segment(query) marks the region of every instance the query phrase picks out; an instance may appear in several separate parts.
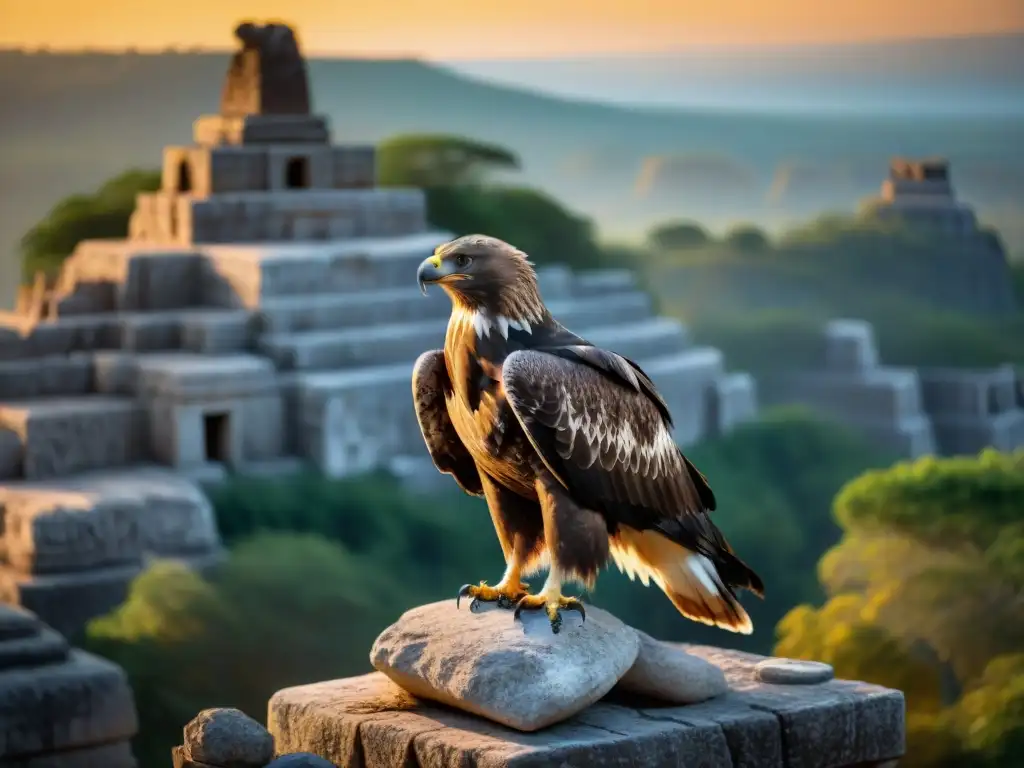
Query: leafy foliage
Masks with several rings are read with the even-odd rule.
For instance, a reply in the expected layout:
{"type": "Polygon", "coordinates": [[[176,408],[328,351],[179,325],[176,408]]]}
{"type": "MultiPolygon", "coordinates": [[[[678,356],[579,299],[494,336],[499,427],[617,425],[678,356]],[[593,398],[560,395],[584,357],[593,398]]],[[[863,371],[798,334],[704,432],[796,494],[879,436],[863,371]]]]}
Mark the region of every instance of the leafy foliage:
{"type": "Polygon", "coordinates": [[[24,235],[21,241],[22,271],[24,280],[29,281],[40,270],[49,276],[55,275],[63,262],[82,240],[124,237],[127,233],[129,218],[134,208],[136,195],[141,192],[154,191],[160,187],[160,172],[135,169],[128,171],[109,180],[92,194],[71,196],[57,203],[45,217],[24,235]]]}
{"type": "Polygon", "coordinates": [[[742,253],[752,254],[761,253],[770,249],[771,245],[767,235],[758,227],[751,225],[737,225],[728,231],[724,238],[724,243],[742,253]]]}
{"type": "Polygon", "coordinates": [[[517,170],[518,161],[510,150],[460,137],[439,135],[429,136],[397,136],[385,142],[378,148],[378,182],[387,186],[419,186],[427,196],[428,218],[433,225],[456,235],[483,233],[503,239],[522,249],[538,264],[564,263],[577,268],[593,268],[611,261],[597,245],[592,222],[567,210],[556,200],[542,191],[529,188],[488,183],[495,170],[517,170]]]}
{"type": "Polygon", "coordinates": [[[841,542],[822,558],[818,574],[830,599],[818,610],[806,605],[793,609],[779,624],[777,654],[800,658],[816,658],[831,662],[839,674],[904,689],[908,700],[909,748],[905,764],[924,766],[1000,766],[1024,741],[1024,666],[1019,652],[1024,645],[1024,607],[1020,599],[1024,583],[1024,451],[1008,454],[987,450],[974,458],[924,459],[865,474],[847,484],[835,500],[835,515],[844,532],[841,542]]]}
{"type": "Polygon", "coordinates": [[[497,170],[516,170],[521,166],[517,156],[510,150],[464,137],[436,134],[415,134],[397,136],[382,142],[377,149],[377,182],[383,186],[410,186],[427,188],[481,184],[489,172],[497,170]]]}
{"type": "Polygon", "coordinates": [[[706,245],[711,239],[709,233],[698,223],[686,221],[672,221],[652,228],[648,234],[647,239],[652,248],[666,250],[688,249],[706,245]]]}

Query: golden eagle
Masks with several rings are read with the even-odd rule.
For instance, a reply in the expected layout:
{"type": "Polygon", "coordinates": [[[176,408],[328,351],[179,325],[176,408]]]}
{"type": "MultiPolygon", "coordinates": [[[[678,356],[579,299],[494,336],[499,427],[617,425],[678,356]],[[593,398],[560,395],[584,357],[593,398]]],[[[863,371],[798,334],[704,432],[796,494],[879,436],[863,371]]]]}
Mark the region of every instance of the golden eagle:
{"type": "Polygon", "coordinates": [[[427,284],[440,284],[453,302],[443,350],[426,351],[416,361],[411,382],[417,418],[431,458],[440,472],[450,474],[466,493],[485,498],[505,557],[506,570],[498,585],[465,585],[458,594],[516,609],[544,609],[555,633],[561,626],[560,609],[576,610],[586,619],[582,602],[562,594],[563,581],[574,580],[590,587],[610,558],[629,576],[658,585],[684,617],[747,635],[753,627],[734,590],[741,587],[763,596],[762,580],[736,556],[708,514],[717,504],[705,477],[690,463],[673,440],[670,411],[650,379],[636,363],[616,353],[593,346],[555,321],[541,299],[533,266],[524,253],[497,238],[471,234],[440,246],[418,267],[417,279],[424,294],[427,284]],[[521,577],[549,565],[548,578],[538,594],[528,594],[521,577]]]}

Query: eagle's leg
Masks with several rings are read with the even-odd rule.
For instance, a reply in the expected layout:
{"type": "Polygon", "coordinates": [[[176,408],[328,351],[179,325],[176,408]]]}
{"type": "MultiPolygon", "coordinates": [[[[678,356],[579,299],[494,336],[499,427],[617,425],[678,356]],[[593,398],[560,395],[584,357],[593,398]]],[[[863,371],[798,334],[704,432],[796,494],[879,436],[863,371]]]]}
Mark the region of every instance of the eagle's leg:
{"type": "Polygon", "coordinates": [[[582,602],[575,598],[562,595],[563,580],[568,576],[589,585],[595,581],[598,572],[608,560],[609,548],[606,522],[600,515],[576,504],[563,487],[546,469],[537,467],[536,488],[543,518],[545,542],[551,559],[551,566],[547,580],[538,594],[525,596],[516,606],[514,619],[518,619],[522,610],[545,610],[553,633],[558,633],[562,625],[561,610],[576,610],[585,621],[585,610],[582,602]]]}
{"type": "Polygon", "coordinates": [[[521,581],[522,576],[542,552],[543,538],[543,525],[541,509],[537,502],[515,494],[484,473],[480,472],[481,481],[492,519],[506,562],[506,570],[500,582],[492,587],[483,582],[478,585],[465,584],[459,591],[457,599],[457,608],[462,597],[473,597],[469,609],[473,610],[482,602],[495,602],[500,608],[512,609],[527,592],[528,585],[521,581]]]}
{"type": "Polygon", "coordinates": [[[527,595],[517,602],[514,613],[514,619],[519,621],[522,610],[544,610],[549,620],[553,634],[559,633],[563,621],[559,611],[566,610],[577,611],[585,621],[586,614],[583,603],[575,597],[563,596],[561,592],[562,578],[559,568],[553,564],[546,581],[540,592],[535,595],[527,595]]]}

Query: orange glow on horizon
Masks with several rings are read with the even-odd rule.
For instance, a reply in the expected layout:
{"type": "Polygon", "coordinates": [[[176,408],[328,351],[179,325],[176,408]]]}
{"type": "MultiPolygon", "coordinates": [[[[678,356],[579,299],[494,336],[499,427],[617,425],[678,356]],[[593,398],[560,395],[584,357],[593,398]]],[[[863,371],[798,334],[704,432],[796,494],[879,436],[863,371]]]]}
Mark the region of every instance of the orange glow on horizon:
{"type": "Polygon", "coordinates": [[[311,54],[363,56],[417,56],[440,59],[585,55],[658,52],[697,46],[832,43],[1024,31],[1024,1],[1011,0],[720,0],[711,4],[703,0],[520,0],[514,3],[491,0],[383,0],[364,4],[349,0],[182,0],[172,3],[143,0],[0,0],[0,46],[63,49],[100,48],[152,50],[196,47],[220,49],[233,48],[231,29],[241,18],[282,19],[297,26],[304,49],[311,54]]]}

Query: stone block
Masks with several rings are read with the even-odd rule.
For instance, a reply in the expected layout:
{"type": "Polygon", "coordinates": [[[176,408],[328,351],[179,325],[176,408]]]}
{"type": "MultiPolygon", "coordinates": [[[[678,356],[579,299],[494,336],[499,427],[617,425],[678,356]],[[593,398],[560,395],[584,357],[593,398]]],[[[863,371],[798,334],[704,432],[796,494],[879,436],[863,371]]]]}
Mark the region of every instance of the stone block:
{"type": "Polygon", "coordinates": [[[5,530],[4,541],[7,564],[22,574],[42,574],[81,570],[110,565],[136,564],[141,562],[142,552],[138,504],[121,499],[101,499],[90,493],[40,488],[8,490],[5,495],[5,530]]]}
{"type": "Polygon", "coordinates": [[[325,144],[329,141],[329,122],[327,116],[317,115],[261,115],[253,114],[240,117],[227,117],[220,115],[207,115],[199,117],[193,124],[193,139],[197,144],[208,146],[229,144],[258,145],[285,143],[302,143],[325,144]]]}
{"type": "Polygon", "coordinates": [[[181,347],[192,352],[208,355],[237,353],[246,351],[252,344],[252,331],[251,314],[243,309],[234,311],[203,311],[191,312],[181,319],[181,347]]]}
{"type": "Polygon", "coordinates": [[[208,186],[210,194],[264,190],[269,189],[268,176],[268,158],[266,148],[257,146],[220,146],[209,148],[198,148],[193,151],[193,156],[203,152],[207,158],[206,166],[209,174],[208,186]]]}
{"type": "Polygon", "coordinates": [[[732,431],[737,425],[756,418],[758,411],[756,382],[749,373],[731,373],[718,378],[708,389],[708,436],[724,435],[732,431]]]}
{"type": "Polygon", "coordinates": [[[240,463],[259,462],[277,458],[283,456],[285,443],[284,432],[284,404],[280,394],[250,397],[242,401],[241,409],[242,429],[240,463]]]}
{"type": "Polygon", "coordinates": [[[15,404],[0,405],[0,426],[15,431],[23,444],[23,469],[27,479],[42,479],[61,476],[87,470],[128,465],[141,459],[144,436],[139,406],[135,403],[121,398],[101,396],[26,401],[15,404]]]}
{"type": "Polygon", "coordinates": [[[518,766],[578,766],[641,765],[652,768],[685,765],[759,768],[863,766],[900,758],[905,750],[904,698],[900,692],[857,682],[835,680],[815,685],[775,685],[758,682],[754,669],[762,657],[710,648],[686,646],[686,650],[723,668],[732,691],[725,696],[682,707],[646,707],[614,698],[599,702],[569,720],[535,733],[520,733],[478,718],[413,698],[378,673],[358,677],[284,689],[271,698],[267,722],[279,752],[310,751],[338,765],[388,766],[405,763],[438,767],[459,765],[518,766]]]}
{"type": "Polygon", "coordinates": [[[22,476],[23,446],[20,438],[16,431],[5,428],[0,428],[0,480],[9,480],[18,478],[22,476]]]}
{"type": "Polygon", "coordinates": [[[709,389],[725,374],[723,355],[719,350],[707,347],[695,347],[670,355],[661,356],[650,360],[637,361],[654,382],[670,410],[675,426],[674,433],[677,443],[684,446],[692,445],[709,434],[708,411],[707,403],[709,389]]]}
{"type": "Polygon", "coordinates": [[[0,401],[43,397],[87,394],[90,390],[93,376],[91,355],[84,353],[76,352],[68,355],[54,356],[22,360],[0,362],[0,401]]]}
{"type": "Polygon", "coordinates": [[[411,373],[411,363],[318,374],[308,374],[298,379],[301,455],[310,460],[321,472],[336,477],[367,471],[383,466],[394,456],[408,451],[409,446],[423,443],[413,409],[395,409],[392,404],[408,397],[411,373]]]}
{"type": "Polygon", "coordinates": [[[138,364],[136,355],[120,351],[106,351],[93,354],[93,376],[92,389],[97,393],[103,395],[132,396],[138,394],[139,378],[138,364]]]}
{"type": "Polygon", "coordinates": [[[879,363],[873,327],[867,321],[841,319],[830,321],[825,328],[825,368],[831,372],[856,374],[875,369],[879,363]]]}
{"type": "Polygon", "coordinates": [[[374,188],[376,181],[376,149],[373,145],[363,146],[350,145],[332,147],[332,187],[336,189],[363,188],[374,188]]]}
{"type": "Polygon", "coordinates": [[[175,402],[210,401],[276,393],[277,387],[273,365],[269,360],[255,355],[239,354],[215,356],[187,353],[172,353],[163,355],[158,354],[140,357],[138,361],[140,393],[148,398],[166,398],[175,402]]]}
{"type": "Polygon", "coordinates": [[[78,650],[71,650],[62,662],[0,670],[0,763],[6,766],[93,766],[102,765],[106,768],[133,768],[135,764],[125,747],[136,732],[138,726],[133,698],[124,671],[112,663],[78,650]],[[105,762],[89,763],[87,759],[102,758],[105,762]]]}
{"type": "Polygon", "coordinates": [[[330,190],[334,185],[334,176],[333,161],[335,149],[329,146],[309,143],[293,144],[274,143],[266,148],[266,170],[267,188],[274,191],[313,190],[330,190]]]}
{"type": "Polygon", "coordinates": [[[1016,408],[1016,375],[1011,366],[1005,366],[989,370],[940,369],[926,368],[919,371],[924,408],[935,417],[951,417],[985,419],[1016,408]]]}

